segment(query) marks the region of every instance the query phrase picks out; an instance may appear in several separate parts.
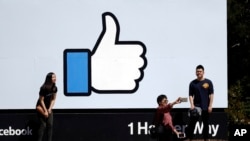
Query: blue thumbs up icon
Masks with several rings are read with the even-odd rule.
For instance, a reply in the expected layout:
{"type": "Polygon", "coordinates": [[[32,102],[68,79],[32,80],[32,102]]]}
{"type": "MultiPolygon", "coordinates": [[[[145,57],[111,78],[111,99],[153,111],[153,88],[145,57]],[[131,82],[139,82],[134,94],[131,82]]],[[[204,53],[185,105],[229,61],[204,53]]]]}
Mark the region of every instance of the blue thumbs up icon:
{"type": "Polygon", "coordinates": [[[90,74],[91,72],[90,67],[91,69],[90,52],[88,49],[68,49],[64,50],[64,83],[64,91],[65,95],[71,96],[75,95],[74,96],[80,95],[79,96],[87,95],[85,96],[90,95],[91,76],[90,74]]]}

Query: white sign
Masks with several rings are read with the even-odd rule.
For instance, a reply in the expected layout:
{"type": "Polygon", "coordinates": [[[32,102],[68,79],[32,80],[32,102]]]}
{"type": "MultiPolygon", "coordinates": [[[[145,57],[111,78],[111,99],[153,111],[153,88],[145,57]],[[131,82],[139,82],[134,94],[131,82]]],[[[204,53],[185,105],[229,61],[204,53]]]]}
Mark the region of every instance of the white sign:
{"type": "MultiPolygon", "coordinates": [[[[209,78],[214,83],[214,108],[227,108],[227,95],[227,0],[188,0],[167,0],[163,1],[141,0],[137,1],[131,0],[111,0],[107,1],[87,0],[78,1],[74,0],[69,1],[63,0],[23,1],[13,0],[11,1],[1,1],[0,8],[0,102],[0,109],[34,109],[39,95],[39,88],[45,80],[47,72],[55,72],[57,76],[57,82],[58,90],[55,108],[62,109],[139,108],[153,108],[157,107],[156,97],[160,94],[166,94],[171,103],[179,97],[188,97],[188,89],[190,81],[196,78],[195,73],[195,67],[201,63],[205,68],[205,77],[209,78]],[[89,91],[87,95],[75,95],[65,94],[65,89],[75,91],[68,84],[75,84],[68,80],[73,78],[69,75],[66,83],[64,74],[70,67],[65,69],[65,56],[65,52],[72,50],[88,50],[87,62],[92,64],[80,68],[85,70],[89,81],[87,87],[89,91]]],[[[175,105],[176,108],[189,108],[189,102],[175,105]]],[[[70,59],[71,54],[67,54],[66,59],[70,59]]]]}

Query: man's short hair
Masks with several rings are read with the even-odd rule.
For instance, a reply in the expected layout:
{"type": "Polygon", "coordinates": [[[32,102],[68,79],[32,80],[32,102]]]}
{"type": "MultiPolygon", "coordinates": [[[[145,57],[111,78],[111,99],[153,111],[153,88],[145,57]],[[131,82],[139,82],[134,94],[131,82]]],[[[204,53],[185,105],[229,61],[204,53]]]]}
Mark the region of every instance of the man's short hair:
{"type": "Polygon", "coordinates": [[[198,69],[202,69],[204,72],[204,68],[203,65],[199,65],[196,67],[196,71],[198,69]]]}

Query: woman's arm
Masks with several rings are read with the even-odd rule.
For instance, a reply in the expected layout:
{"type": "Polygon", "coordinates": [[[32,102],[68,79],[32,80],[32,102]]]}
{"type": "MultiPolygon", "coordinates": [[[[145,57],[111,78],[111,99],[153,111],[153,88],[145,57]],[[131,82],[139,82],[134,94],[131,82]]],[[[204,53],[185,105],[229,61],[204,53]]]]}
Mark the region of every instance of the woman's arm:
{"type": "Polygon", "coordinates": [[[46,117],[48,117],[48,112],[45,105],[44,100],[44,96],[40,96],[39,99],[39,103],[40,103],[36,108],[40,113],[46,117]]]}
{"type": "Polygon", "coordinates": [[[40,105],[41,103],[42,109],[45,111],[43,112],[47,111],[44,101],[44,96],[40,96],[39,99],[40,105]]]}
{"type": "Polygon", "coordinates": [[[170,104],[172,108],[175,104],[177,104],[181,103],[181,97],[178,97],[178,99],[171,103],[170,104]]]}
{"type": "Polygon", "coordinates": [[[52,109],[54,106],[56,98],[56,94],[55,92],[52,96],[50,104],[48,111],[50,114],[52,110],[52,109]]]}

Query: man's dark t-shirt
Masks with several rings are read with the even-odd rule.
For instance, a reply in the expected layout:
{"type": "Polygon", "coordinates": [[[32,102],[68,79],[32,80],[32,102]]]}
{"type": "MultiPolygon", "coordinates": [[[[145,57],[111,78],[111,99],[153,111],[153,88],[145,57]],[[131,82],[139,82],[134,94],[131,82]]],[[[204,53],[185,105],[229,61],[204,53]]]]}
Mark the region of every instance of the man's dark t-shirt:
{"type": "Polygon", "coordinates": [[[208,110],[209,102],[210,102],[209,99],[209,95],[214,93],[214,90],[212,81],[208,79],[203,79],[205,80],[200,81],[196,79],[194,80],[190,83],[189,90],[189,96],[193,96],[194,98],[194,105],[198,107],[201,107],[202,110],[208,110]]]}

